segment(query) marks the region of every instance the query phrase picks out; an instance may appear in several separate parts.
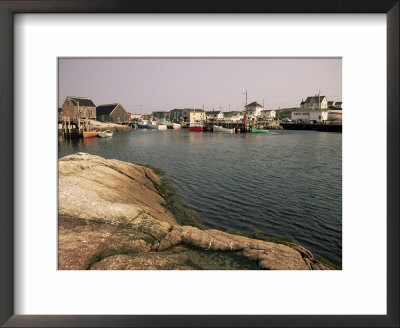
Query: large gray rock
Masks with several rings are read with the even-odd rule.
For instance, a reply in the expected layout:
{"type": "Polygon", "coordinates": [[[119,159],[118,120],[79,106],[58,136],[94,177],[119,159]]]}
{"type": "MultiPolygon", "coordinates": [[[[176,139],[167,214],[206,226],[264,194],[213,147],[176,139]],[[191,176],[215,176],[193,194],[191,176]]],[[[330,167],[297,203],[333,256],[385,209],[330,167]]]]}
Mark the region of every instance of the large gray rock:
{"type": "Polygon", "coordinates": [[[64,215],[114,224],[124,224],[128,225],[137,218],[155,218],[159,221],[163,221],[173,224],[177,223],[172,214],[162,206],[164,200],[158,193],[153,182],[160,183],[158,176],[149,168],[113,159],[108,159],[84,153],[77,154],[64,157],[59,160],[59,215],[64,215]]]}

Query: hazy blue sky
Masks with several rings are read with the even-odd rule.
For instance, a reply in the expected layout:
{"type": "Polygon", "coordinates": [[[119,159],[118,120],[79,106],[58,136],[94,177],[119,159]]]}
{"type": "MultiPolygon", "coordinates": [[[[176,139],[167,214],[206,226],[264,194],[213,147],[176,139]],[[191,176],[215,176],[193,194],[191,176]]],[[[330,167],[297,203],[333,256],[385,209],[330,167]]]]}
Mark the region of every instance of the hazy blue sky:
{"type": "Polygon", "coordinates": [[[342,68],[341,59],[214,59],[178,59],[155,58],[139,59],[76,59],[59,59],[59,104],[60,108],[67,96],[90,96],[96,105],[119,102],[130,112],[138,114],[141,105],[141,113],[149,113],[154,110],[170,110],[174,108],[194,107],[202,108],[203,104],[206,110],[219,109],[221,106],[223,111],[232,110],[242,110],[245,102],[244,90],[248,89],[248,103],[256,101],[262,104],[264,100],[266,110],[289,107],[298,107],[302,99],[314,95],[319,91],[330,100],[342,101],[342,68]]]}

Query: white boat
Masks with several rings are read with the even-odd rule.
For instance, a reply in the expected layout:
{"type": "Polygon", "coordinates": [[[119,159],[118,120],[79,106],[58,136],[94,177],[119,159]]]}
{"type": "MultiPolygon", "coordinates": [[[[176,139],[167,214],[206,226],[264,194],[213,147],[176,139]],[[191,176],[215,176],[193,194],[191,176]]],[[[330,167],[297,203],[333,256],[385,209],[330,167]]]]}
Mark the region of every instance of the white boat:
{"type": "Polygon", "coordinates": [[[144,120],[139,120],[136,125],[138,125],[136,126],[140,129],[148,128],[148,122],[144,120]]]}
{"type": "Polygon", "coordinates": [[[168,125],[167,123],[167,128],[170,129],[180,129],[181,127],[181,125],[177,123],[169,123],[168,125]]]}
{"type": "Polygon", "coordinates": [[[148,125],[148,128],[151,129],[163,130],[167,130],[167,125],[161,124],[156,121],[150,121],[148,125]]]}
{"type": "Polygon", "coordinates": [[[218,132],[231,133],[235,133],[235,129],[233,127],[232,129],[224,128],[220,126],[213,125],[213,132],[218,132]]]}
{"type": "Polygon", "coordinates": [[[112,137],[113,133],[111,130],[106,130],[101,132],[98,134],[98,138],[99,137],[103,138],[112,137]]]}
{"type": "Polygon", "coordinates": [[[151,129],[158,129],[158,125],[156,121],[149,121],[148,124],[148,128],[151,129]]]}

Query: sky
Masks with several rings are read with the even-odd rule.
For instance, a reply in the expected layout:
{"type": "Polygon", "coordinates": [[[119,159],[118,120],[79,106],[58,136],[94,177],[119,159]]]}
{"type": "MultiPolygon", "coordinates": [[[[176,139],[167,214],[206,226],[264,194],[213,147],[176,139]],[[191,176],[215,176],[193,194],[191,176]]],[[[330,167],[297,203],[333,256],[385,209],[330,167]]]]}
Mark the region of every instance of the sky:
{"type": "Polygon", "coordinates": [[[256,101],[267,109],[299,107],[301,101],[320,92],[321,96],[326,96],[329,101],[342,101],[342,60],[338,58],[317,59],[313,58],[301,59],[289,58],[191,58],[59,58],[58,104],[60,108],[67,96],[90,97],[96,105],[115,103],[120,103],[128,112],[144,114],[154,111],[168,111],[174,108],[203,108],[207,110],[242,110],[246,101],[245,90],[247,89],[247,104],[256,101]]]}

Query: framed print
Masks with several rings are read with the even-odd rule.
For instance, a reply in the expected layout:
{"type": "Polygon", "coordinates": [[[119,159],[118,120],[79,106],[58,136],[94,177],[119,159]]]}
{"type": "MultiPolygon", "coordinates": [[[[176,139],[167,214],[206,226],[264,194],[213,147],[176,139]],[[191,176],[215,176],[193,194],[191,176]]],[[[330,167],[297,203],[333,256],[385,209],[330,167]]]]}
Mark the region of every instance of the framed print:
{"type": "Polygon", "coordinates": [[[182,3],[98,1],[79,3],[64,1],[1,1],[2,111],[2,185],[0,321],[4,326],[161,326],[165,324],[183,326],[398,326],[398,173],[399,169],[398,40],[399,1],[354,1],[339,5],[334,1],[301,3],[289,1],[276,3],[192,3],[190,8],[182,3]]]}

